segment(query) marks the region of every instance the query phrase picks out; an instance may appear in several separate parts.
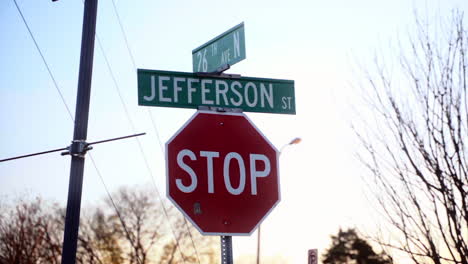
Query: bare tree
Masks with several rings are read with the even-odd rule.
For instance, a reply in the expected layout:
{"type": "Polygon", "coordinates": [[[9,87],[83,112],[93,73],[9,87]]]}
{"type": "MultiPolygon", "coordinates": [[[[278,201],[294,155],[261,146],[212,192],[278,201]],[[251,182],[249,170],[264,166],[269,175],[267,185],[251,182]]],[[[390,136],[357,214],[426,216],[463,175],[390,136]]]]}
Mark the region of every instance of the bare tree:
{"type": "Polygon", "coordinates": [[[110,263],[117,264],[124,263],[123,252],[122,246],[120,245],[118,233],[114,231],[118,229],[115,222],[111,220],[112,216],[110,217],[105,215],[102,209],[96,209],[90,226],[93,234],[96,248],[101,252],[101,257],[104,261],[104,263],[110,263]]]}
{"type": "Polygon", "coordinates": [[[381,243],[405,252],[417,263],[468,263],[468,149],[465,143],[468,139],[468,104],[467,99],[468,33],[465,27],[462,12],[454,11],[449,21],[440,23],[437,27],[417,20],[418,35],[411,38],[410,53],[405,48],[399,64],[402,75],[388,70],[385,64],[377,63],[377,74],[368,76],[368,82],[372,92],[368,92],[366,102],[371,108],[371,114],[363,112],[364,126],[355,124],[354,128],[364,147],[359,156],[374,177],[369,183],[381,210],[390,224],[392,234],[399,234],[396,239],[378,239],[381,243]]]}
{"type": "Polygon", "coordinates": [[[216,263],[213,257],[218,255],[214,253],[214,240],[210,237],[203,237],[194,229],[174,207],[156,201],[156,195],[152,191],[136,187],[131,189],[127,188],[122,188],[112,195],[113,201],[107,200],[108,204],[113,206],[112,203],[118,208],[108,217],[113,223],[115,231],[119,236],[120,243],[125,242],[126,246],[122,247],[131,249],[126,253],[129,263],[143,264],[147,263],[151,260],[160,263],[174,264],[175,263],[216,263]]]}
{"type": "Polygon", "coordinates": [[[158,253],[150,251],[156,251],[155,245],[161,240],[161,230],[165,219],[161,208],[156,202],[155,195],[146,190],[140,190],[136,188],[128,188],[122,187],[112,195],[113,200],[107,199],[106,201],[108,205],[116,208],[108,218],[112,223],[114,230],[119,236],[119,242],[124,244],[122,248],[129,248],[126,252],[127,258],[129,263],[142,264],[148,263],[150,256],[158,253]]]}
{"type": "MultiPolygon", "coordinates": [[[[164,207],[161,202],[157,202],[152,191],[142,188],[121,188],[102,204],[98,204],[93,208],[84,208],[81,218],[77,249],[77,263],[96,264],[138,264],[159,263],[164,264],[187,263],[217,263],[218,255],[214,248],[218,240],[211,237],[203,237],[190,225],[176,209],[168,205],[164,207]]],[[[39,199],[33,200],[19,200],[13,204],[5,204],[0,198],[0,264],[23,264],[60,263],[63,235],[65,210],[56,205],[51,205],[39,199]]]]}
{"type": "Polygon", "coordinates": [[[172,238],[163,246],[163,252],[160,258],[161,264],[188,263],[218,263],[220,259],[219,236],[202,236],[199,231],[195,229],[189,221],[185,219],[183,215],[179,212],[174,207],[170,206],[168,212],[171,219],[171,228],[170,233],[167,234],[168,238],[172,238]]]}
{"type": "Polygon", "coordinates": [[[112,216],[106,216],[101,208],[94,209],[94,214],[91,215],[87,214],[92,210],[89,209],[82,214],[80,222],[80,227],[78,240],[77,257],[77,262],[85,264],[123,264],[124,262],[123,251],[122,246],[119,240],[119,236],[116,231],[115,224],[110,218],[112,216]]]}
{"type": "Polygon", "coordinates": [[[2,208],[0,220],[0,263],[4,264],[11,263],[26,264],[55,263],[59,263],[61,252],[60,230],[55,227],[56,222],[52,221],[53,216],[50,213],[52,206],[46,204],[38,198],[30,202],[23,200],[17,201],[16,206],[6,206],[2,208]]]}

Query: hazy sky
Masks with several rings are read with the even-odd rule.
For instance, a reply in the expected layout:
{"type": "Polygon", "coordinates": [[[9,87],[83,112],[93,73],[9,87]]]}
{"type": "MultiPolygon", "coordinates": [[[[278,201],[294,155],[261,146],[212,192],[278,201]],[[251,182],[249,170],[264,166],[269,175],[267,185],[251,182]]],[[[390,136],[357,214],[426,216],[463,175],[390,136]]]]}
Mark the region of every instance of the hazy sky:
{"type": "MultiPolygon", "coordinates": [[[[261,114],[247,114],[278,149],[295,137],[302,137],[302,143],[284,149],[280,159],[282,201],[262,226],[263,241],[262,253],[267,256],[281,255],[292,263],[304,263],[309,248],[318,248],[320,253],[329,245],[329,236],[342,227],[356,227],[363,229],[372,224],[361,178],[362,170],[354,157],[355,143],[349,125],[353,117],[349,110],[356,93],[352,85],[364,77],[353,65],[358,62],[367,66],[376,53],[392,54],[399,39],[406,39],[414,30],[414,12],[430,19],[436,16],[448,16],[454,7],[468,12],[468,1],[464,0],[324,1],[313,0],[265,1],[242,0],[232,1],[139,1],[99,0],[97,31],[88,136],[88,142],[146,131],[146,136],[140,138],[142,152],[135,138],[98,145],[91,151],[96,167],[87,156],[83,192],[83,206],[89,205],[106,195],[97,170],[111,191],[123,185],[141,185],[155,181],[161,196],[165,198],[165,177],[164,144],[196,110],[188,109],[144,107],[137,105],[136,68],[192,72],[191,50],[241,22],[245,23],[246,47],[247,58],[232,67],[228,72],[245,76],[295,80],[297,115],[261,114]],[[116,8],[126,35],[122,34],[113,4],[116,8]],[[124,38],[128,41],[131,57],[124,38]],[[155,130],[150,117],[155,121],[155,130]]],[[[55,80],[56,87],[31,38],[13,0],[2,0],[0,4],[0,159],[68,146],[72,138],[73,123],[60,94],[74,115],[79,62],[83,7],[82,0],[61,0],[54,2],[43,0],[17,0],[55,80]]],[[[66,205],[70,159],[56,153],[0,163],[0,196],[39,195],[66,205]]],[[[256,233],[250,237],[234,238],[234,256],[256,254],[256,233]]]]}

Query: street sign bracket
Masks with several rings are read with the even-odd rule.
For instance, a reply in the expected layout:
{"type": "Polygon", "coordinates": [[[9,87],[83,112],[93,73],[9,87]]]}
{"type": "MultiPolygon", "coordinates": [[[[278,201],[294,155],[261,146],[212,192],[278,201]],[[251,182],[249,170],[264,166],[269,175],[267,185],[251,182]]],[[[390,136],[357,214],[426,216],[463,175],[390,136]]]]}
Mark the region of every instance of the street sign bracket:
{"type": "Polygon", "coordinates": [[[226,108],[222,107],[204,106],[198,106],[198,110],[209,111],[215,112],[228,113],[241,113],[244,111],[240,108],[226,108]]]}
{"type": "Polygon", "coordinates": [[[229,69],[230,69],[230,64],[226,64],[221,66],[213,72],[211,73],[217,74],[221,74],[225,71],[229,69]]]}
{"type": "Polygon", "coordinates": [[[216,78],[221,78],[236,79],[240,79],[241,77],[241,75],[239,74],[228,74],[220,73],[222,74],[210,73],[198,72],[194,74],[198,77],[216,78]]]}
{"type": "Polygon", "coordinates": [[[197,77],[201,77],[220,78],[238,79],[242,78],[240,74],[226,74],[223,72],[231,68],[229,64],[225,64],[214,71],[212,72],[195,72],[195,74],[197,77]]]}

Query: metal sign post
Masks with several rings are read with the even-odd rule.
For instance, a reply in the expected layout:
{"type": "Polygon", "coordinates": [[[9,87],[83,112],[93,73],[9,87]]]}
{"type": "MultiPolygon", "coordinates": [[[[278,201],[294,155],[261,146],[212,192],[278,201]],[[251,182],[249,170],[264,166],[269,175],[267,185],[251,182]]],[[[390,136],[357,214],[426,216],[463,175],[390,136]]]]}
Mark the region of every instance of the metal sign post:
{"type": "Polygon", "coordinates": [[[318,264],[318,249],[311,249],[309,250],[308,251],[308,264],[318,264]]]}
{"type": "Polygon", "coordinates": [[[232,236],[221,236],[221,264],[233,264],[233,260],[232,243],[232,236]]]}
{"type": "Polygon", "coordinates": [[[293,80],[257,78],[223,73],[234,64],[245,59],[245,39],[244,24],[241,23],[192,51],[193,73],[141,69],[137,69],[138,91],[138,104],[144,106],[173,107],[198,109],[197,113],[182,126],[166,144],[167,196],[192,224],[204,235],[219,235],[221,239],[221,264],[233,264],[232,243],[232,235],[250,235],[273,209],[280,199],[278,172],[278,151],[242,112],[252,112],[286,114],[296,114],[296,107],[293,80]]]}
{"type": "Polygon", "coordinates": [[[84,6],[84,12],[79,75],[73,140],[70,148],[71,160],[71,164],[69,185],[64,235],[61,264],[74,264],[76,261],[76,255],[80,216],[81,201],[85,155],[88,148],[86,143],[89,111],[91,84],[93,64],[95,34],[97,11],[97,0],[86,0],[84,6]]]}

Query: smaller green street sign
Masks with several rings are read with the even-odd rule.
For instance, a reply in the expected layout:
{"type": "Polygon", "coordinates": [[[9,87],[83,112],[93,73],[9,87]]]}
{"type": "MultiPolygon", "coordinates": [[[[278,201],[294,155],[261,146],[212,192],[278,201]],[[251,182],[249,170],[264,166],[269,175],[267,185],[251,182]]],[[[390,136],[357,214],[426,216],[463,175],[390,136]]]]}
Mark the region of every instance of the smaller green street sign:
{"type": "Polygon", "coordinates": [[[244,22],[234,27],[192,51],[193,72],[214,72],[219,68],[228,64],[230,66],[246,58],[245,43],[245,39],[244,22]]]}
{"type": "Polygon", "coordinates": [[[246,112],[256,112],[286,114],[295,114],[295,104],[294,81],[290,80],[268,79],[262,78],[244,77],[234,78],[206,76],[199,76],[193,73],[138,69],[137,73],[138,85],[138,104],[145,106],[178,107],[181,108],[197,108],[201,106],[228,108],[236,108],[241,109],[246,112]]]}

